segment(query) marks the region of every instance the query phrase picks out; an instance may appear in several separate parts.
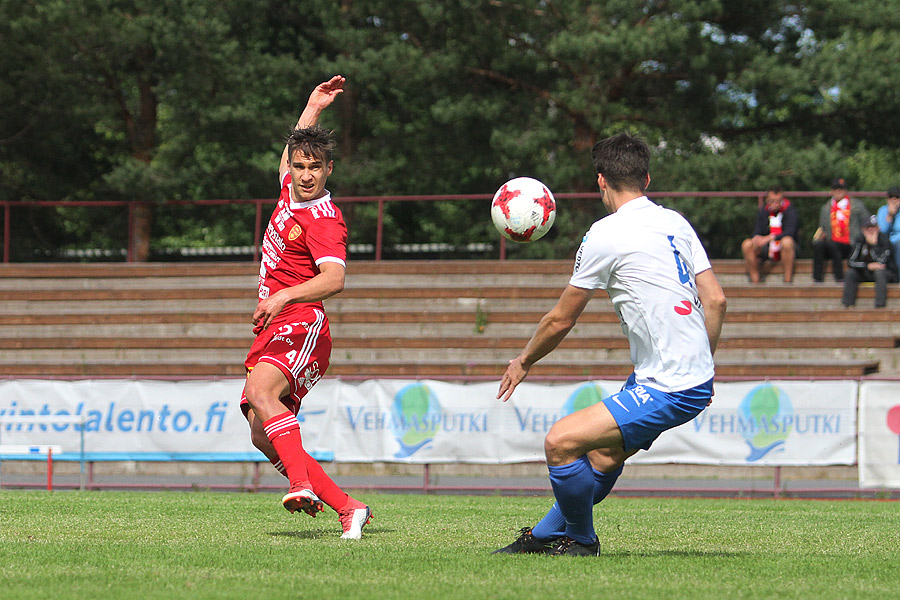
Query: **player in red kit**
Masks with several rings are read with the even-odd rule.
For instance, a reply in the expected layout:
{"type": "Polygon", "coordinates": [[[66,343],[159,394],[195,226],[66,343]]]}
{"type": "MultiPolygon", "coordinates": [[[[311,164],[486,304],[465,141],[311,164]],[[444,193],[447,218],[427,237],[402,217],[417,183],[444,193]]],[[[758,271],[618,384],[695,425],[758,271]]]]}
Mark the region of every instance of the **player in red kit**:
{"type": "Polygon", "coordinates": [[[325,184],[333,169],[332,152],[334,145],[331,133],[315,125],[320,115],[343,90],[344,77],[336,76],[316,87],[289,138],[281,159],[280,170],[281,193],[264,235],[259,278],[259,301],[252,320],[256,337],[245,362],[248,373],[241,404],[249,424],[253,443],[290,482],[290,490],[283,498],[283,506],[292,513],[299,510],[314,517],[328,505],[338,513],[345,539],[359,539],[371,516],[371,508],[346,494],[304,449],[297,415],[303,398],[327,370],[332,345],[328,321],[321,301],[342,291],[344,285],[347,231],[341,212],[332,202],[325,184]]]}

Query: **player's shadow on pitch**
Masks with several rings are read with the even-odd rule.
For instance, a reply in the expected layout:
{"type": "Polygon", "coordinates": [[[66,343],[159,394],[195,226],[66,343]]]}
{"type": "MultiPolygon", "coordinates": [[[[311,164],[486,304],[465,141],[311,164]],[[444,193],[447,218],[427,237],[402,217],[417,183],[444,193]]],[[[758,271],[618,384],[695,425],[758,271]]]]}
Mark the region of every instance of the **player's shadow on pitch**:
{"type": "Polygon", "coordinates": [[[268,532],[268,535],[275,537],[291,537],[305,539],[315,539],[323,537],[327,534],[322,531],[280,531],[276,532],[268,532]]]}
{"type": "MultiPolygon", "coordinates": [[[[267,532],[268,535],[275,537],[289,537],[303,539],[311,539],[330,538],[334,537],[334,531],[312,530],[298,531],[275,531],[267,532]]],[[[374,528],[368,526],[365,530],[365,535],[378,534],[388,530],[374,528]]]]}
{"type": "Polygon", "coordinates": [[[711,558],[736,558],[746,556],[747,552],[719,551],[683,550],[658,550],[656,551],[631,551],[601,552],[601,556],[624,558],[674,557],[675,558],[699,558],[704,557],[711,558]]]}

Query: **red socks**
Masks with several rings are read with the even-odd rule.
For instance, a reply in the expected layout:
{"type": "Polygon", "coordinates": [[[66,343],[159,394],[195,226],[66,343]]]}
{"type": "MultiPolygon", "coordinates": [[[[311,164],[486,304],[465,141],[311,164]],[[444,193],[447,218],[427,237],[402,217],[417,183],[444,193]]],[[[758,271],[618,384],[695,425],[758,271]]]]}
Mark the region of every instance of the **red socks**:
{"type": "Polygon", "coordinates": [[[275,449],[282,463],[292,488],[297,484],[301,485],[309,482],[309,477],[306,466],[299,425],[298,421],[292,412],[286,411],[263,422],[264,431],[275,449]]]}
{"type": "Polygon", "coordinates": [[[336,511],[343,509],[349,500],[349,496],[326,474],[321,466],[314,458],[304,451],[304,455],[306,458],[306,465],[313,492],[326,504],[336,511]]]}
{"type": "Polygon", "coordinates": [[[276,469],[288,478],[292,486],[296,483],[309,483],[308,487],[326,504],[337,511],[344,509],[350,498],[324,471],[319,463],[303,449],[299,424],[292,412],[288,411],[263,422],[264,431],[278,454],[281,465],[273,463],[276,469]]]}

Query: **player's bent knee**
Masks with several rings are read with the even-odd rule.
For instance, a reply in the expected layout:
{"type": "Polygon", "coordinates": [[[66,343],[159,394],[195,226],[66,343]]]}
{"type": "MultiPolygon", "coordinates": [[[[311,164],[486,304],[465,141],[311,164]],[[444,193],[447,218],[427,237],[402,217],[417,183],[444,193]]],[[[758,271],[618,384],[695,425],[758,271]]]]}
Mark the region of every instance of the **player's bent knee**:
{"type": "Polygon", "coordinates": [[[548,464],[554,465],[559,464],[567,464],[584,453],[579,451],[579,446],[564,432],[555,427],[547,434],[544,441],[544,448],[545,454],[548,464]]]}

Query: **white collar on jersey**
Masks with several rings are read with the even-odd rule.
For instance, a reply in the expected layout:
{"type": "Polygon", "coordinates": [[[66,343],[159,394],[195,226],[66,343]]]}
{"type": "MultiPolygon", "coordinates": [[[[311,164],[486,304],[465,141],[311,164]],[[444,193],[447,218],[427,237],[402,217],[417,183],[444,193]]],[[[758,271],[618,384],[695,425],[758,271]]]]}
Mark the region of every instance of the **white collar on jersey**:
{"type": "Polygon", "coordinates": [[[331,196],[330,191],[326,190],[325,191],[324,195],[316,199],[304,202],[296,202],[293,198],[293,188],[289,186],[290,202],[289,206],[291,210],[307,208],[327,202],[331,202],[331,196]]]}
{"type": "Polygon", "coordinates": [[[616,212],[622,212],[623,210],[627,211],[640,209],[653,204],[651,200],[645,195],[637,197],[630,200],[621,206],[619,208],[616,212]]]}

